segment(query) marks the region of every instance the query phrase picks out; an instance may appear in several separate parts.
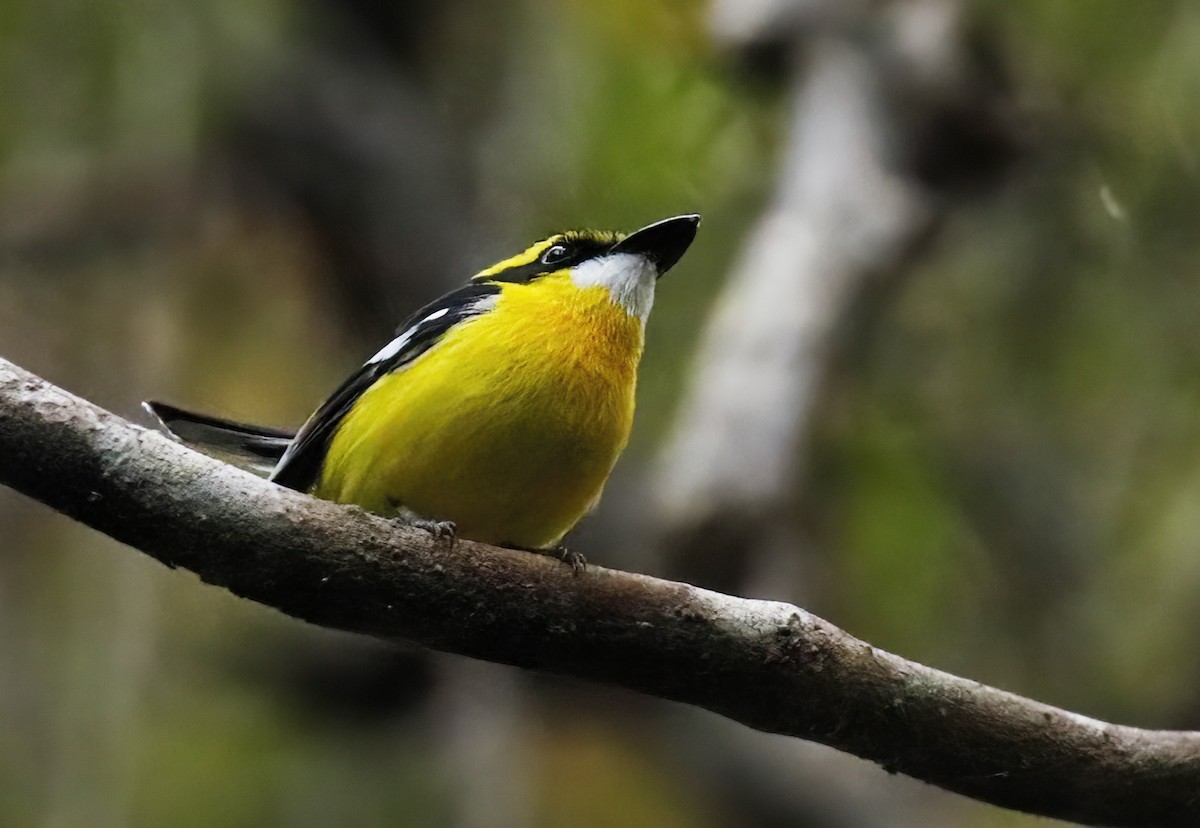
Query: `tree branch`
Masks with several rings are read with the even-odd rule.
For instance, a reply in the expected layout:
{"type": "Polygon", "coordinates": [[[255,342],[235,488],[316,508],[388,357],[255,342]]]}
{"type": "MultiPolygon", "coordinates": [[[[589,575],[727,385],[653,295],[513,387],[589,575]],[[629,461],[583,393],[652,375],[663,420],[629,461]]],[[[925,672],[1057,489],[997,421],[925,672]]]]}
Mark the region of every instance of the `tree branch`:
{"type": "Polygon", "coordinates": [[[947,789],[1009,808],[1097,825],[1179,826],[1200,824],[1200,733],[1151,731],[1102,723],[929,668],[876,649],[795,606],[721,595],[690,586],[591,566],[581,578],[550,558],[460,540],[452,550],[423,532],[282,488],[209,459],[85,402],[0,358],[0,481],[167,564],[192,570],[205,581],[316,624],[616,685],[705,708],[759,729],[821,742],[947,789]]]}

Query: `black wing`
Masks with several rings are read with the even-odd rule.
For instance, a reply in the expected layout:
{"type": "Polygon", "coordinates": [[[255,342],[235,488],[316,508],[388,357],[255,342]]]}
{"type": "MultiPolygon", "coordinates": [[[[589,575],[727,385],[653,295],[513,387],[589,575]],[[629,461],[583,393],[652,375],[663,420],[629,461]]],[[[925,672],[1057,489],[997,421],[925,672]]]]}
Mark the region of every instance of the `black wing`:
{"type": "Polygon", "coordinates": [[[306,492],[316,483],[329,446],[339,426],[360,396],[380,378],[409,364],[439,341],[446,332],[463,321],[486,312],[494,305],[494,297],[500,293],[500,286],[491,282],[469,284],[444,296],[420,309],[399,326],[396,337],[342,384],[300,429],[271,474],[270,480],[287,487],[306,492]]]}

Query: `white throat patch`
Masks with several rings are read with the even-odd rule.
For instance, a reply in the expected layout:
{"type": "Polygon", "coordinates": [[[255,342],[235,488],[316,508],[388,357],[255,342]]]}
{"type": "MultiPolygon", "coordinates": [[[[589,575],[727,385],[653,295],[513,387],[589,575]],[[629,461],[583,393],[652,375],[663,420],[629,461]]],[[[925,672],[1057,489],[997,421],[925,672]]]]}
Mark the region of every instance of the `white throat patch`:
{"type": "Polygon", "coordinates": [[[653,304],[655,285],[658,274],[656,266],[644,256],[630,253],[615,253],[585,261],[570,271],[573,283],[581,288],[599,286],[606,288],[614,302],[622,306],[629,315],[638,317],[645,322],[653,304]]]}

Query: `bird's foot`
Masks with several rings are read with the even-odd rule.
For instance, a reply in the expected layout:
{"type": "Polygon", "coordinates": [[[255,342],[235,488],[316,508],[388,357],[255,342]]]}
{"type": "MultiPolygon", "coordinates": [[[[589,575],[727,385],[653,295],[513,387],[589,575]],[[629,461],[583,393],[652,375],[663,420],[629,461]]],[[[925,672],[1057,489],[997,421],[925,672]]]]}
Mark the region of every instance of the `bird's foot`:
{"type": "Polygon", "coordinates": [[[563,545],[546,548],[531,547],[514,544],[503,544],[508,548],[557,558],[571,567],[573,574],[577,576],[586,570],[587,559],[581,552],[569,549],[563,545]]]}
{"type": "Polygon", "coordinates": [[[573,574],[577,576],[581,574],[586,570],[587,562],[586,557],[579,551],[570,549],[565,546],[561,545],[545,551],[550,554],[554,555],[571,567],[573,574]]]}
{"type": "Polygon", "coordinates": [[[424,530],[433,536],[435,540],[444,542],[448,548],[453,547],[457,539],[457,531],[456,524],[451,521],[438,521],[421,518],[413,518],[409,519],[402,519],[403,523],[416,528],[424,530]]]}

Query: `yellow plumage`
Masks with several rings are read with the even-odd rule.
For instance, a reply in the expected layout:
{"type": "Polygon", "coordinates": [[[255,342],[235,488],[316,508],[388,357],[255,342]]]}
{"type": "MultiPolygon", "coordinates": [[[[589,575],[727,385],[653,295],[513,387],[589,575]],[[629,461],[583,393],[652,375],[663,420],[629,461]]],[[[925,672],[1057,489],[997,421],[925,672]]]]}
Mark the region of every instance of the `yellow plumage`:
{"type": "Polygon", "coordinates": [[[564,272],[527,284],[506,285],[494,310],[461,324],[407,368],[378,381],[359,399],[332,441],[315,495],[385,513],[403,509],[417,515],[453,519],[460,535],[481,541],[537,548],[554,544],[594,505],[629,435],[633,420],[637,365],[643,349],[643,322],[614,303],[605,287],[576,288],[564,272]]]}

